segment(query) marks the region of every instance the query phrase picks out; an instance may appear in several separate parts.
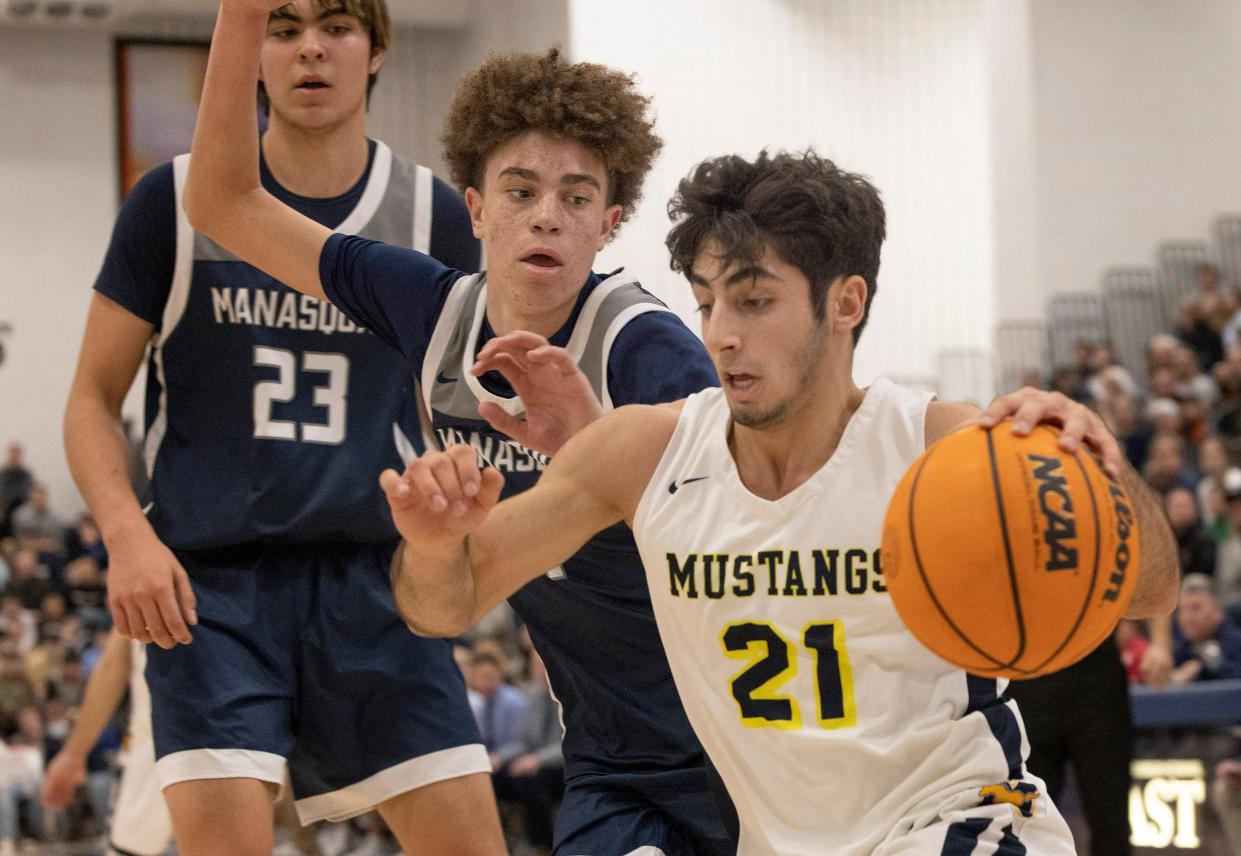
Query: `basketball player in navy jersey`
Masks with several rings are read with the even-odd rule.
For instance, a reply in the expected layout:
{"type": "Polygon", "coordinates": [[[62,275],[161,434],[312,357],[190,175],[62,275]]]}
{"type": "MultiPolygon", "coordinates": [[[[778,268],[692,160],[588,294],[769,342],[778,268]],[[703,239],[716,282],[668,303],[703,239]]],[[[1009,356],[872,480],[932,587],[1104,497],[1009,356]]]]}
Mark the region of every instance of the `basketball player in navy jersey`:
{"type": "MultiPolygon", "coordinates": [[[[1097,416],[1063,396],[1027,390],[999,398],[984,412],[880,380],[863,390],[852,382],[852,355],[874,295],[884,228],[883,204],[871,183],[815,155],[764,155],[752,163],[735,156],[705,161],[681,185],[670,207],[678,221],[668,239],[674,267],[686,274],[701,310],[704,337],[723,384],[673,404],[618,409],[586,427],[558,451],[538,486],[497,505],[503,476],[460,448],[429,454],[383,479],[398,527],[406,540],[394,578],[410,626],[434,632],[437,624],[462,623],[575,550],[595,532],[625,519],[633,526],[666,651],[687,712],[735,802],[741,823],[739,856],[921,856],[932,853],[1073,856],[1072,838],[1037,777],[1025,768],[1021,721],[1001,682],[972,676],[933,655],[904,626],[891,603],[877,559],[886,505],[902,475],[928,444],[971,422],[1024,435],[1041,421],[1062,425],[1061,448],[1070,452],[1088,442],[1131,498],[1142,536],[1142,555],[1129,616],[1166,615],[1176,598],[1176,547],[1158,502],[1144,487],[1097,416]]],[[[528,336],[493,341],[513,377],[535,369],[547,384],[565,375],[537,368],[554,350],[528,336]]],[[[545,390],[540,409],[579,395],[580,377],[557,397],[545,390]]]]}
{"type": "MultiPolygon", "coordinates": [[[[221,6],[200,114],[185,204],[194,224],[226,247],[300,292],[332,300],[350,318],[400,348],[420,381],[422,403],[440,444],[461,446],[505,471],[511,493],[537,482],[555,425],[520,420],[522,402],[499,375],[482,375],[474,360],[493,335],[528,329],[562,345],[584,369],[589,396],[606,406],[672,400],[716,382],[701,343],[675,316],[625,275],[597,276],[590,266],[620,221],[632,211],[659,144],[647,115],[647,102],[628,77],[597,65],[570,65],[558,55],[496,57],[462,82],[446,126],[446,159],[465,196],[488,261],[486,276],[470,277],[410,250],[330,233],[264,191],[254,168],[254,119],[243,98],[253,88],[263,23],[276,2],[229,0],[221,6]]],[[[556,823],[554,851],[565,856],[731,854],[735,849],[708,794],[703,754],[678,699],[653,618],[631,534],[622,525],[601,533],[511,598],[547,666],[551,689],[563,707],[566,792],[556,823]]]]}
{"type": "MultiPolygon", "coordinates": [[[[118,631],[147,645],[156,764],[181,854],[261,854],[272,850],[272,797],[289,771],[301,821],[339,820],[377,807],[408,852],[424,854],[498,854],[505,852],[487,772],[489,768],[448,643],[430,644],[409,634],[395,607],[386,575],[397,539],[381,495],[364,475],[401,462],[397,449],[421,442],[408,367],[385,344],[328,304],[295,294],[191,229],[180,208],[187,165],[185,156],[146,175],[124,203],[95,291],[65,422],[66,447],[74,476],[101,527],[110,556],[109,600],[118,631]],[[152,481],[145,509],[129,488],[119,407],[149,344],[146,459],[152,481]]],[[[384,0],[298,0],[263,18],[254,34],[254,63],[260,66],[270,122],[261,142],[254,121],[254,82],[247,94],[252,129],[246,154],[266,191],[328,228],[416,247],[458,268],[475,269],[480,255],[462,198],[432,175],[364,135],[365,104],[389,39],[384,0]]]]}

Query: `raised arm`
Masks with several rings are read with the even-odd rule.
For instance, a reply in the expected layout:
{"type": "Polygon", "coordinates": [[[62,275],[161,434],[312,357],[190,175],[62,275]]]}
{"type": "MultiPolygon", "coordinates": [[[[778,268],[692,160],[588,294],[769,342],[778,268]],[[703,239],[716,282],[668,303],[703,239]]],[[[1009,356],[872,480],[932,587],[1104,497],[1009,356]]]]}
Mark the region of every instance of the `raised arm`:
{"type": "Polygon", "coordinates": [[[331,231],[283,204],[262,187],[259,175],[259,137],[256,96],[261,48],[271,12],[285,4],[288,0],[222,0],[214,33],[195,132],[183,206],[192,225],[234,254],[298,291],[325,300],[319,274],[320,252],[331,231]]]}
{"type": "Polygon", "coordinates": [[[631,519],[676,423],[676,407],[623,407],[594,422],[564,446],[533,489],[496,505],[503,479],[495,469],[478,470],[474,451],[468,446],[454,446],[446,452],[430,452],[412,462],[402,477],[389,469],[380,477],[397,526],[406,541],[394,561],[392,576],[396,602],[410,628],[423,636],[456,636],[526,583],[563,563],[597,532],[621,520],[631,519]]]}

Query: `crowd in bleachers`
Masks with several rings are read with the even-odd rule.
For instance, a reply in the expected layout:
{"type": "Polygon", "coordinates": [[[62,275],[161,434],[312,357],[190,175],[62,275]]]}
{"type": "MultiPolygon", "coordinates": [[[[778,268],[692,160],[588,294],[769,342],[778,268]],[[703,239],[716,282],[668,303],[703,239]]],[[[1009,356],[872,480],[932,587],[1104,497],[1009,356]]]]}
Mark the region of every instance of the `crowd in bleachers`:
{"type": "MultiPolygon", "coordinates": [[[[1241,289],[1223,285],[1217,267],[1204,263],[1195,269],[1197,289],[1178,312],[1173,330],[1154,335],[1146,344],[1144,366],[1128,368],[1118,363],[1109,342],[1079,340],[1073,364],[1054,370],[1048,385],[1095,409],[1121,444],[1129,461],[1162,500],[1177,540],[1182,576],[1180,597],[1173,617],[1172,684],[1241,678],[1241,289]]],[[[1241,854],[1241,758],[1223,760],[1215,766],[1212,799],[1237,852],[1241,854]]],[[[1132,684],[1143,682],[1141,663],[1149,643],[1140,624],[1123,620],[1114,637],[1132,684]]]]}
{"type": "MultiPolygon", "coordinates": [[[[1145,376],[1137,375],[1118,363],[1108,342],[1079,341],[1074,364],[1053,371],[1050,386],[1096,409],[1120,442],[1129,461],[1162,498],[1177,538],[1183,575],[1183,598],[1175,616],[1174,682],[1241,677],[1241,343],[1241,291],[1222,286],[1217,268],[1204,264],[1197,268],[1197,293],[1180,309],[1174,330],[1153,336],[1145,349],[1145,376]]],[[[1122,648],[1130,660],[1143,643],[1137,627],[1127,626],[1121,629],[1122,648]]]]}
{"type": "Polygon", "coordinates": [[[109,726],[87,765],[91,775],[79,801],[63,814],[44,813],[37,798],[45,765],[59,748],[69,730],[73,714],[81,702],[87,677],[101,653],[111,623],[106,606],[105,575],[108,558],[97,526],[88,514],[72,522],[59,519],[51,508],[47,491],[25,465],[21,444],[10,443],[0,475],[0,854],[10,853],[22,833],[35,838],[67,838],[102,830],[122,730],[109,726]]]}

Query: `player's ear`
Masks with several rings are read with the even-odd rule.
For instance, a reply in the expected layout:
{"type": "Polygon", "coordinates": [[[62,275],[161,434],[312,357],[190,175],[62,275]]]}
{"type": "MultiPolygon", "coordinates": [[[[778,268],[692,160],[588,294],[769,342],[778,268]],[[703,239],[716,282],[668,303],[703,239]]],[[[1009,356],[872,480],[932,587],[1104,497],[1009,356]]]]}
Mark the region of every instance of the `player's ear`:
{"type": "Polygon", "coordinates": [[[611,237],[620,220],[623,210],[622,206],[618,205],[612,205],[607,208],[601,223],[601,232],[599,241],[597,247],[597,251],[602,251],[611,237]]]}
{"type": "Polygon", "coordinates": [[[471,185],[465,189],[464,196],[470,215],[473,233],[474,237],[481,240],[483,236],[483,194],[471,185]]]}
{"type": "Polygon", "coordinates": [[[833,324],[834,329],[844,332],[853,330],[863,319],[869,290],[864,278],[858,275],[838,278],[829,288],[828,296],[829,310],[829,317],[833,324]]]}
{"type": "Polygon", "coordinates": [[[368,68],[368,74],[373,75],[377,74],[382,66],[385,53],[383,50],[373,50],[368,68]]]}

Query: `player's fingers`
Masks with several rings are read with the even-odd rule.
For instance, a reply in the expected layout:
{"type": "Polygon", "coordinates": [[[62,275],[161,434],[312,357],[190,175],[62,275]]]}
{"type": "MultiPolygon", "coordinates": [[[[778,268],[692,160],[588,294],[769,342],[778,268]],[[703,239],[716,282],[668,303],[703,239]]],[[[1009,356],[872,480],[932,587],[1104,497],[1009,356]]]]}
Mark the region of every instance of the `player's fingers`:
{"type": "Polygon", "coordinates": [[[196,597],[188,576],[183,567],[178,566],[174,570],[173,578],[174,594],[182,616],[188,625],[196,625],[198,622],[196,610],[196,597]]]}
{"type": "MultiPolygon", "coordinates": [[[[187,627],[182,617],[180,607],[176,595],[174,582],[174,588],[165,592],[155,600],[155,604],[160,616],[162,625],[166,628],[173,644],[188,644],[192,641],[187,627]]],[[[171,643],[168,647],[172,647],[171,643]]]]}
{"type": "Polygon", "coordinates": [[[402,502],[410,497],[412,492],[410,487],[404,478],[393,469],[389,468],[380,473],[379,481],[381,488],[391,503],[402,502]]]}
{"type": "Polygon", "coordinates": [[[480,483],[478,493],[475,498],[475,502],[484,509],[490,509],[498,502],[504,483],[503,475],[496,469],[492,467],[488,467],[480,472],[480,483]]]}
{"type": "Polygon", "coordinates": [[[524,445],[528,445],[526,433],[528,425],[525,421],[510,414],[497,404],[493,402],[482,402],[478,409],[479,414],[492,428],[524,445]]]}
{"type": "Polygon", "coordinates": [[[467,446],[454,446],[446,453],[437,457],[430,462],[432,472],[448,505],[449,511],[455,515],[463,514],[467,508],[467,499],[460,476],[457,461],[463,455],[473,455],[473,450],[467,446]]]}
{"type": "Polygon", "coordinates": [[[477,495],[479,487],[480,478],[477,457],[472,447],[465,445],[453,446],[450,452],[450,457],[456,469],[456,473],[462,492],[466,498],[471,498],[477,495]]]}
{"type": "Polygon", "coordinates": [[[130,638],[145,644],[149,644],[153,641],[150,631],[146,626],[141,611],[135,603],[123,602],[121,608],[125,616],[130,632],[130,638]]]}
{"type": "Polygon", "coordinates": [[[1089,413],[1088,426],[1084,439],[1096,452],[1102,461],[1104,470],[1114,478],[1119,478],[1125,463],[1125,455],[1119,443],[1103,421],[1097,414],[1089,413]]]}
{"type": "Polygon", "coordinates": [[[977,417],[978,424],[986,429],[992,427],[1014,412],[1020,405],[1020,399],[1018,394],[1010,394],[996,397],[977,417]]]}
{"type": "Polygon", "coordinates": [[[164,649],[171,649],[176,643],[165,624],[155,597],[149,597],[141,600],[138,606],[143,625],[151,640],[155,644],[164,649]]]}
{"type": "Polygon", "coordinates": [[[1066,452],[1072,452],[1078,449],[1090,428],[1089,411],[1074,411],[1068,414],[1064,419],[1059,440],[1059,447],[1066,452]]]}
{"type": "Polygon", "coordinates": [[[1049,409],[1046,401],[1026,399],[1012,414],[1012,427],[1013,433],[1019,436],[1028,435],[1037,424],[1044,423],[1059,425],[1063,425],[1064,416],[1049,409]]]}
{"type": "Polygon", "coordinates": [[[125,608],[118,596],[110,596],[108,604],[109,610],[112,616],[114,627],[121,636],[132,639],[135,638],[128,619],[125,608]]]}
{"type": "Polygon", "coordinates": [[[419,495],[421,499],[431,511],[438,513],[448,508],[448,502],[431,468],[431,459],[443,453],[428,453],[411,463],[406,473],[406,480],[419,495]]]}

